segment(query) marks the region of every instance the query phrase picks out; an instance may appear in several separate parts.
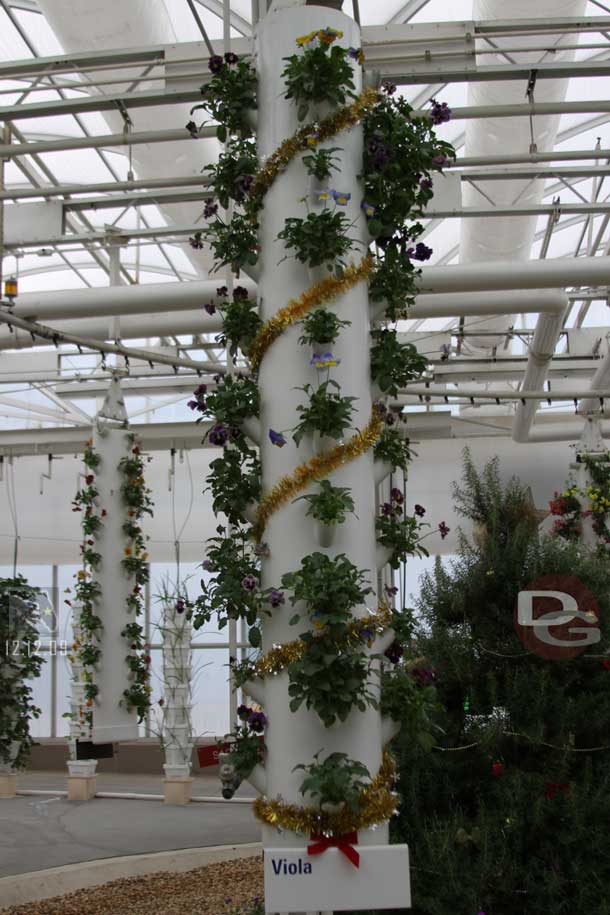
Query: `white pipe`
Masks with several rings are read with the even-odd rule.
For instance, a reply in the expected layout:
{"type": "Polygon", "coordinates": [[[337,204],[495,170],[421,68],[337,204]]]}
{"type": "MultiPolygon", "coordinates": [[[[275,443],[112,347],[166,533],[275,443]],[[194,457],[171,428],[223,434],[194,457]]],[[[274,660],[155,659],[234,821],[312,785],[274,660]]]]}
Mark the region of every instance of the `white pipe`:
{"type": "Polygon", "coordinates": [[[495,261],[423,268],[419,286],[420,293],[461,292],[472,292],[486,290],[549,289],[564,287],[593,285],[608,286],[610,278],[610,256],[601,256],[589,258],[564,258],[528,261],[517,265],[501,261],[495,261]]]}
{"type": "MultiPolygon", "coordinates": [[[[369,706],[364,713],[354,709],[346,722],[326,729],[316,714],[303,706],[292,714],[286,673],[265,680],[265,711],[270,722],[266,735],[267,794],[280,795],[289,803],[303,804],[300,789],[302,774],[294,766],[311,762],[314,753],[323,747],[323,757],[337,750],[362,763],[374,774],[382,763],[381,719],[378,711],[369,706]]],[[[268,12],[258,25],[256,49],[259,82],[259,154],[264,161],[297,127],[296,106],[282,95],[282,54],[296,48],[295,39],[324,25],[342,31],[341,45],[360,47],[360,31],[355,22],[340,12],[324,7],[322,21],[319,7],[302,5],[268,12]]],[[[296,297],[321,277],[288,257],[277,232],[283,230],[286,216],[306,216],[306,206],[299,200],[309,192],[309,181],[300,160],[294,160],[269,190],[260,220],[261,267],[259,289],[262,320],[268,320],[289,298],[296,297]]],[[[270,348],[260,368],[261,428],[288,429],[294,426],[298,406],[305,401],[300,385],[317,382],[315,373],[309,364],[310,352],[298,345],[299,327],[290,327],[270,348]]],[[[340,317],[351,319],[351,327],[342,333],[332,350],[342,362],[332,374],[346,395],[355,396],[353,426],[363,428],[371,414],[369,366],[369,308],[366,284],[361,283],[332,305],[340,317]]],[[[345,553],[356,568],[369,570],[367,577],[375,587],[375,492],[371,451],[333,472],[332,482],[350,488],[356,511],[338,528],[331,554],[345,553]]],[[[270,557],[263,562],[262,587],[277,587],[283,574],[300,569],[302,557],[321,549],[316,540],[315,525],[306,514],[306,505],[301,500],[287,504],[271,518],[263,536],[270,548],[270,557]]],[[[357,176],[361,169],[363,131],[357,126],[337,136],[328,144],[339,148],[341,186],[350,189],[352,198],[346,210],[351,237],[365,243],[366,229],[359,203],[362,194],[357,176]]],[[[273,447],[264,433],[260,443],[265,491],[314,453],[314,441],[306,436],[298,450],[290,439],[284,448],[273,447]]],[[[263,649],[295,639],[295,627],[289,625],[293,607],[278,608],[263,624],[263,649]]],[[[262,834],[265,846],[302,846],[308,838],[265,827],[262,834]]],[[[359,833],[359,844],[385,844],[388,833],[385,825],[374,831],[366,828],[359,833]]],[[[360,68],[354,70],[355,92],[361,90],[360,68]]]]}
{"type": "MultiPolygon", "coordinates": [[[[530,344],[526,369],[519,393],[523,395],[543,388],[561,331],[563,326],[564,314],[542,314],[538,321],[533,339],[530,344]]],[[[513,440],[517,442],[526,442],[531,427],[540,402],[539,400],[527,399],[525,403],[519,403],[514,418],[512,434],[513,440]]]]}
{"type": "MultiPolygon", "coordinates": [[[[466,122],[465,156],[491,156],[501,150],[504,154],[521,153],[529,148],[532,140],[523,80],[508,81],[487,81],[468,83],[468,108],[455,117],[467,116],[472,109],[478,109],[481,116],[466,122]]],[[[482,217],[463,220],[460,241],[460,262],[470,265],[490,261],[505,260],[517,274],[514,262],[524,262],[530,258],[537,220],[537,216],[507,216],[492,220],[482,217]]],[[[534,88],[531,129],[536,148],[541,151],[553,150],[556,140],[560,117],[552,106],[565,101],[568,79],[539,80],[534,88]]],[[[544,180],[505,180],[489,184],[484,181],[463,185],[462,194],[464,207],[480,206],[484,201],[481,191],[491,198],[490,208],[513,206],[517,201],[521,205],[538,205],[542,199],[544,180]]],[[[522,19],[550,19],[560,16],[583,16],[587,0],[511,0],[510,17],[522,19]]],[[[505,0],[473,0],[473,18],[490,22],[506,17],[507,4],[505,0]]],[[[485,322],[477,321],[474,330],[506,330],[515,320],[511,313],[485,322]]],[[[559,33],[548,41],[552,44],[554,61],[572,60],[575,52],[560,50],[567,39],[559,33]]],[[[491,337],[471,337],[465,342],[468,350],[488,351],[502,339],[491,337]]],[[[504,64],[503,47],[511,44],[512,38],[496,37],[494,42],[498,49],[497,55],[485,55],[485,64],[504,64]]],[[[511,59],[534,68],[541,58],[541,51],[512,54],[511,59]]],[[[520,36],[519,42],[522,47],[540,47],[540,36],[520,36]]],[[[465,321],[465,330],[471,330],[471,322],[465,321]]],[[[488,45],[479,43],[481,49],[489,51],[488,45]]]]}
{"type": "MultiPolygon", "coordinates": [[[[594,390],[604,389],[610,381],[610,349],[608,349],[601,362],[600,362],[591,382],[591,389],[594,390]]],[[[578,413],[585,414],[598,411],[600,407],[599,400],[593,399],[583,399],[579,404],[578,409],[578,413]]]]}
{"type": "MultiPolygon", "coordinates": [[[[164,801],[164,795],[160,794],[143,794],[132,792],[95,792],[95,798],[129,800],[141,800],[164,801]]],[[[196,796],[191,798],[191,802],[195,803],[242,804],[252,805],[252,798],[233,797],[230,801],[220,797],[206,796],[196,796]]],[[[42,796],[47,796],[66,797],[68,793],[66,790],[19,789],[15,792],[19,796],[33,797],[42,796]]]]}
{"type": "MultiPolygon", "coordinates": [[[[582,425],[573,423],[566,422],[564,423],[554,423],[551,425],[531,429],[528,438],[528,443],[570,441],[576,441],[580,439],[582,432],[582,425]]],[[[610,438],[610,421],[600,422],[600,429],[601,433],[604,438],[610,438]]]]}

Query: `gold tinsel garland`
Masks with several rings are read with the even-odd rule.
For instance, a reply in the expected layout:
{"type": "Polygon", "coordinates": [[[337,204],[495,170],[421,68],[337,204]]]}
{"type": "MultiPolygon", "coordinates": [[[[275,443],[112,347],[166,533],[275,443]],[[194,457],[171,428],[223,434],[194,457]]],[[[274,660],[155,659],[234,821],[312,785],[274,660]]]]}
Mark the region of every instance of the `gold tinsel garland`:
{"type": "Polygon", "coordinates": [[[269,492],[262,496],[256,511],[253,527],[253,536],[260,542],[269,518],[283,505],[308,486],[310,482],[324,478],[343,464],[356,458],[375,445],[384,427],[384,416],[374,408],[371,418],[366,426],[354,435],[345,443],[340,443],[328,452],[314,457],[296,467],[292,474],[282,477],[269,492]]]}
{"type": "Polygon", "coordinates": [[[338,133],[355,125],[380,101],[381,95],[377,89],[368,88],[357,97],[353,102],[317,123],[306,125],[300,128],[290,137],[284,140],[255,175],[249,192],[250,208],[255,212],[260,209],[264,197],[278,176],[300,152],[334,136],[338,133]]]}
{"type": "Polygon", "coordinates": [[[274,341],[291,325],[304,316],[309,310],[322,304],[331,301],[344,294],[361,281],[368,279],[374,267],[374,259],[367,253],[359,263],[348,266],[341,277],[330,276],[312,286],[295,299],[291,300],[266,322],[258,332],[249,352],[250,365],[253,372],[257,371],[265,354],[274,341]]]}
{"type": "MultiPolygon", "coordinates": [[[[251,676],[262,679],[267,676],[277,674],[287,667],[292,662],[300,659],[307,652],[306,643],[299,638],[288,643],[272,647],[265,655],[253,662],[251,676]]],[[[347,626],[346,646],[361,642],[363,633],[370,630],[371,635],[380,634],[390,627],[392,620],[391,610],[386,606],[380,606],[376,612],[362,618],[355,620],[347,626]]],[[[323,638],[323,631],[319,634],[323,638]]]]}
{"type": "Polygon", "coordinates": [[[396,812],[398,795],[392,790],[396,780],[396,765],[389,751],[384,751],[381,766],[378,773],[368,786],[360,794],[357,812],[347,808],[332,812],[325,811],[311,806],[301,807],[295,804],[286,804],[280,796],[276,798],[258,797],[253,804],[253,811],[257,819],[266,825],[289,830],[293,832],[308,835],[340,836],[385,822],[396,812]]]}

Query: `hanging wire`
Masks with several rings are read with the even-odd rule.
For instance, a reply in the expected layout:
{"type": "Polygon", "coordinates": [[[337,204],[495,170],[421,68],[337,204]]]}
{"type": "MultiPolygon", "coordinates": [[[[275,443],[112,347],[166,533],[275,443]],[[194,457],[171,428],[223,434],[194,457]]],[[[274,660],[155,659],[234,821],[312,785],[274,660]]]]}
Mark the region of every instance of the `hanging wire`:
{"type": "Polygon", "coordinates": [[[7,500],[13,524],[14,532],[13,569],[13,578],[15,578],[17,573],[18,555],[19,540],[20,540],[18,527],[17,512],[16,493],[14,475],[14,467],[12,459],[9,459],[6,476],[6,484],[7,500]]]}

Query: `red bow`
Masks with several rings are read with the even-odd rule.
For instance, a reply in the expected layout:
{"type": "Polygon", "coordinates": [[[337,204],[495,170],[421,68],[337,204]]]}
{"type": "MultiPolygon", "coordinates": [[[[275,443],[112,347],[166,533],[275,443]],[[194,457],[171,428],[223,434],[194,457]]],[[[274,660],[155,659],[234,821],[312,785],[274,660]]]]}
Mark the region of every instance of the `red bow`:
{"type": "Polygon", "coordinates": [[[570,788],[570,783],[562,783],[546,782],[545,799],[551,800],[555,799],[560,790],[565,795],[569,794],[570,788]]]}
{"type": "Polygon", "coordinates": [[[360,865],[360,855],[353,846],[358,843],[358,836],[356,831],[339,836],[333,837],[320,836],[312,834],[310,838],[316,843],[307,847],[307,851],[308,855],[314,855],[322,853],[331,847],[337,847],[357,869],[360,865]]]}

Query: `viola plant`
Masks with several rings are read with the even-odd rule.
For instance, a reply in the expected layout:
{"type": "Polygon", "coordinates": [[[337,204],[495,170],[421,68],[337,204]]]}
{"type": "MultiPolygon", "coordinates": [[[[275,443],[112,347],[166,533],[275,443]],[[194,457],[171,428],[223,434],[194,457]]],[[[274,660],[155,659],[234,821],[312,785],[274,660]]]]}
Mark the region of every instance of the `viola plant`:
{"type": "Polygon", "coordinates": [[[353,245],[353,241],[346,234],[351,226],[348,218],[343,211],[326,208],[319,212],[310,212],[305,218],[297,217],[286,217],[285,227],[277,236],[283,241],[287,250],[294,253],[296,259],[311,268],[325,266],[330,270],[345,266],[345,258],[353,245]]]}
{"type": "Polygon", "coordinates": [[[383,394],[394,396],[408,383],[421,377],[427,368],[428,363],[425,356],[420,355],[414,345],[409,343],[399,343],[397,331],[385,328],[371,331],[373,343],[371,350],[371,377],[383,394]]]}
{"type": "Polygon", "coordinates": [[[422,539],[430,533],[421,535],[422,524],[416,515],[411,516],[405,515],[403,510],[404,496],[399,488],[393,488],[391,492],[390,501],[383,504],[376,522],[377,541],[391,551],[388,561],[392,568],[397,569],[409,555],[428,556],[428,552],[422,545],[422,539]]]}
{"type": "Polygon", "coordinates": [[[282,75],[286,86],[285,98],[293,99],[297,107],[297,116],[299,121],[305,120],[312,110],[323,104],[334,107],[344,104],[348,98],[353,98],[355,88],[349,51],[333,43],[342,36],[342,32],[330,28],[326,28],[311,33],[297,40],[297,44],[303,49],[302,53],[296,53],[286,58],[287,63],[282,75]]]}
{"type": "Polygon", "coordinates": [[[222,287],[216,291],[221,299],[218,307],[223,319],[223,329],[221,334],[216,337],[216,341],[223,347],[228,345],[230,353],[235,363],[239,349],[246,357],[262,323],[258,313],[257,303],[249,297],[247,290],[241,286],[236,286],[229,300],[227,287],[222,287]]]}
{"type": "Polygon", "coordinates": [[[344,753],[337,752],[329,754],[324,760],[320,760],[320,751],[314,755],[314,761],[307,765],[301,764],[295,768],[304,771],[305,775],[301,787],[301,793],[318,799],[320,807],[343,805],[357,813],[361,792],[370,784],[370,773],[362,763],[351,759],[344,753]]]}
{"type": "Polygon", "coordinates": [[[240,782],[247,778],[256,766],[264,762],[265,747],[263,734],[267,724],[267,719],[263,712],[241,704],[237,710],[238,719],[242,722],[229,734],[229,746],[228,763],[233,766],[236,775],[240,782]]]}
{"type": "Polygon", "coordinates": [[[146,539],[141,525],[144,515],[153,515],[153,506],[150,489],[146,485],[144,477],[145,466],[152,458],[144,456],[134,435],[130,435],[131,452],[119,462],[119,469],[123,477],[121,496],[127,511],[127,518],[121,527],[127,540],[122,565],[124,572],[133,582],[132,591],[127,601],[128,612],[134,616],[121,632],[129,647],[129,652],[126,656],[126,663],[130,672],[131,684],[123,693],[123,702],[128,709],[134,708],[142,721],[150,705],[150,666],[151,660],[144,637],[144,629],[137,619],[144,611],[144,588],[149,580],[148,554],[146,548],[146,539]]]}
{"type": "Polygon", "coordinates": [[[305,385],[302,389],[309,398],[308,404],[298,406],[299,422],[293,431],[293,439],[298,446],[303,437],[317,432],[322,436],[340,440],[350,425],[353,409],[352,405],[357,398],[344,396],[340,392],[340,385],[331,379],[323,382],[315,389],[309,384],[305,385]]]}
{"type": "Polygon", "coordinates": [[[300,345],[330,345],[335,342],[343,328],[350,326],[351,322],[339,319],[335,313],[325,308],[319,308],[309,313],[301,323],[303,333],[299,339],[300,345]]]}
{"type": "Polygon", "coordinates": [[[335,525],[344,523],[347,513],[354,513],[354,502],[351,496],[349,487],[333,486],[328,479],[319,482],[319,488],[317,492],[298,497],[295,501],[303,500],[307,502],[308,506],[306,514],[323,524],[330,525],[335,525]]]}
{"type": "Polygon", "coordinates": [[[335,154],[342,151],[339,147],[331,147],[329,148],[320,148],[310,152],[303,156],[303,163],[307,173],[321,183],[327,181],[331,178],[333,171],[337,171],[339,159],[335,154]]]}
{"type": "MultiPolygon", "coordinates": [[[[406,472],[410,463],[413,460],[414,454],[411,449],[409,440],[396,428],[385,428],[381,434],[374,448],[374,456],[376,461],[382,461],[391,466],[393,470],[400,469],[406,472]]],[[[393,414],[387,414],[388,419],[393,414]]]]}
{"type": "Polygon", "coordinates": [[[599,541],[600,550],[606,550],[610,540],[610,451],[602,456],[582,454],[579,459],[587,469],[591,482],[583,490],[572,482],[560,493],[556,492],[549,504],[551,514],[556,517],[551,534],[565,540],[576,542],[581,539],[583,528],[583,519],[590,518],[593,530],[599,541]],[[582,506],[588,502],[588,509],[582,506]]]}
{"type": "Polygon", "coordinates": [[[248,60],[239,58],[232,52],[227,52],[223,57],[216,55],[210,58],[208,66],[212,76],[200,89],[204,102],[192,108],[191,115],[198,110],[205,110],[218,125],[216,129],[216,136],[221,143],[225,143],[228,137],[237,137],[245,140],[253,134],[251,114],[256,108],[256,92],[257,84],[256,71],[248,60]]]}

